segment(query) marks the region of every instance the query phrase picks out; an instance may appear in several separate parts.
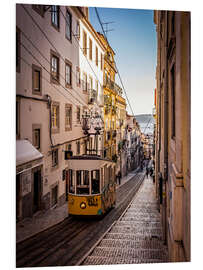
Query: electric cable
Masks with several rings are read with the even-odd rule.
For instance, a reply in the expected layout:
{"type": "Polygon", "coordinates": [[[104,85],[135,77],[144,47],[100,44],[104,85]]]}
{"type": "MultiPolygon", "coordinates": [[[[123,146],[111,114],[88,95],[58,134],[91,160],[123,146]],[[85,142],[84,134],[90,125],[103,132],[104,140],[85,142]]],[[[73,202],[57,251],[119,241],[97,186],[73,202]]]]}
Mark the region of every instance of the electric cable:
{"type": "MultiPolygon", "coordinates": [[[[114,61],[115,65],[119,78],[125,94],[127,101],[132,113],[133,117],[135,116],[135,115],[130,104],[126,91],[121,78],[118,68],[117,68],[115,60],[114,61]]],[[[105,32],[103,28],[99,14],[96,7],[95,8],[96,14],[101,27],[103,32],[103,34],[106,40],[107,40],[107,38],[105,32]]]]}

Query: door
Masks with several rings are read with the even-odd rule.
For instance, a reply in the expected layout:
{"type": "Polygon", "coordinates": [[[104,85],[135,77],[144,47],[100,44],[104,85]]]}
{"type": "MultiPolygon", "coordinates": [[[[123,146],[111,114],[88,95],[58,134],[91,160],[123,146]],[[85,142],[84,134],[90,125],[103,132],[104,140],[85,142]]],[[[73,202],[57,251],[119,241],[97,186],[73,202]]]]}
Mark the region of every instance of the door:
{"type": "Polygon", "coordinates": [[[17,175],[16,176],[16,220],[17,222],[20,218],[20,211],[21,213],[20,208],[20,174],[19,174],[17,175]]]}
{"type": "Polygon", "coordinates": [[[36,211],[40,210],[40,201],[41,185],[41,170],[36,170],[38,171],[35,171],[33,175],[34,179],[33,197],[33,213],[38,212],[36,211]]]}

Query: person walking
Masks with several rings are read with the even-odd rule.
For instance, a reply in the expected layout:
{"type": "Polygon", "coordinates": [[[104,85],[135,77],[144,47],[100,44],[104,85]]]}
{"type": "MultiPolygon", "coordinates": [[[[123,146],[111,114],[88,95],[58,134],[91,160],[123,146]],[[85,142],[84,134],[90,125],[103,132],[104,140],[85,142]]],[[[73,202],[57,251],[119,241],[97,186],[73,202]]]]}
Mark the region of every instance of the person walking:
{"type": "Polygon", "coordinates": [[[149,170],[148,166],[146,169],[146,176],[148,179],[149,170]]]}
{"type": "Polygon", "coordinates": [[[120,186],[121,182],[121,172],[119,171],[117,176],[119,184],[120,186]]]}

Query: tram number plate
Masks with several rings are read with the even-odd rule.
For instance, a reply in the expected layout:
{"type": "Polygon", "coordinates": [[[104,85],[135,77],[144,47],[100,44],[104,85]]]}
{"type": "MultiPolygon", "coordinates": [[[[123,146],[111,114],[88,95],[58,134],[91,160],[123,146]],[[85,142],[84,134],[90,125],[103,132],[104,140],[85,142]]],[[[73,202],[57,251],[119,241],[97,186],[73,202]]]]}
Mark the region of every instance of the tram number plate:
{"type": "Polygon", "coordinates": [[[97,207],[98,205],[98,199],[94,197],[89,197],[91,198],[87,198],[88,204],[89,206],[93,206],[97,207]]]}

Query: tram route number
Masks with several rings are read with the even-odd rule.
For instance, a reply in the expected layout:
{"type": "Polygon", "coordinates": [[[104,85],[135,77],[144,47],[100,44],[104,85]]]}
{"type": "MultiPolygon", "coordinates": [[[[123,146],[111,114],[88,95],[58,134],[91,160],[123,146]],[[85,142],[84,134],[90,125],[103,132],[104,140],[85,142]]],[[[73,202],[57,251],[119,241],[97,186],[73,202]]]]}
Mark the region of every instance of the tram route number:
{"type": "Polygon", "coordinates": [[[98,199],[94,197],[89,197],[91,198],[87,198],[88,206],[93,206],[97,207],[98,205],[98,199]]]}

